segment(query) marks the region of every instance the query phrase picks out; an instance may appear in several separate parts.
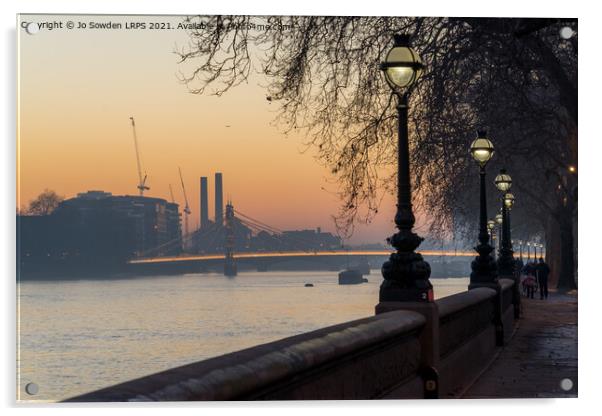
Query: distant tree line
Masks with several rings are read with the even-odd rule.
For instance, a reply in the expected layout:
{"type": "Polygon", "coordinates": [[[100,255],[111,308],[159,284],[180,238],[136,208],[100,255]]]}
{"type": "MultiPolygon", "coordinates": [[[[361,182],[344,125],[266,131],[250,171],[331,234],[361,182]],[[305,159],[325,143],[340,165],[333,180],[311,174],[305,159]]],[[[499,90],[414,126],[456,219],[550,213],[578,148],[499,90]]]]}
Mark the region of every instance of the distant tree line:
{"type": "Polygon", "coordinates": [[[34,199],[29,202],[27,207],[23,208],[17,210],[17,213],[23,215],[48,215],[52,213],[59,205],[64,199],[64,197],[58,194],[53,190],[46,189],[41,193],[34,199]]]}

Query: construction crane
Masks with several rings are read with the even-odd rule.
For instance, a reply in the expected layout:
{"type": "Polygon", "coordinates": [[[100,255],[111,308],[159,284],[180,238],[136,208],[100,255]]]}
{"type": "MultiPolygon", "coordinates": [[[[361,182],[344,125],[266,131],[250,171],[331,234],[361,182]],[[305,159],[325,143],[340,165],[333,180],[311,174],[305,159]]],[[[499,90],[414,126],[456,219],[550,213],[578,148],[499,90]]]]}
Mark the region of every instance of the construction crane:
{"type": "Polygon", "coordinates": [[[181,181],[181,184],[185,200],[185,207],[183,211],[185,215],[184,217],[185,225],[185,236],[188,236],[189,229],[188,228],[189,220],[189,216],[191,212],[187,198],[187,196],[183,179],[181,169],[182,168],[178,167],[181,181]]]}
{"type": "Polygon", "coordinates": [[[133,131],[134,140],[136,155],[137,165],[139,180],[137,187],[141,196],[143,196],[145,190],[151,189],[146,185],[147,176],[145,171],[144,178],[142,175],[142,170],[139,152],[137,137],[135,123],[134,118],[130,117],[131,122],[133,131]]]}

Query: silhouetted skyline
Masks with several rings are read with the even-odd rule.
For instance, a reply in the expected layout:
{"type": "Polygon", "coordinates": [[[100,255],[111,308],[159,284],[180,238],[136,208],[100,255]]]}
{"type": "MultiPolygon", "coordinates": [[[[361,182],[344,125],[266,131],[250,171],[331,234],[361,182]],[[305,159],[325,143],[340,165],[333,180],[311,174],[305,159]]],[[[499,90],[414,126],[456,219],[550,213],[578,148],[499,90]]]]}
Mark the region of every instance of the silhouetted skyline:
{"type": "MultiPolygon", "coordinates": [[[[178,183],[178,165],[186,173],[185,182],[190,194],[191,226],[201,224],[198,177],[222,172],[227,179],[223,197],[230,196],[236,205],[260,218],[286,229],[321,228],[335,232],[332,216],[338,212],[340,205],[331,173],[314,159],[312,151],[304,153],[304,137],[300,135],[285,136],[273,123],[274,113],[264,89],[258,86],[262,79],[253,74],[248,85],[242,85],[221,97],[192,95],[177,79],[176,57],[171,53],[175,44],[181,45],[188,41],[186,31],[80,31],[76,37],[65,31],[44,31],[35,36],[21,36],[20,67],[18,189],[17,207],[24,207],[47,187],[68,198],[88,189],[101,189],[117,195],[137,195],[137,171],[129,116],[135,116],[141,156],[150,188],[144,195],[170,200],[169,185],[178,183]]],[[[382,242],[393,230],[394,202],[388,194],[383,200],[379,214],[369,226],[359,224],[351,241],[355,243],[382,242]]],[[[113,21],[136,21],[144,18],[110,16],[113,21]]],[[[182,193],[174,186],[174,196],[177,203],[184,205],[182,193]]],[[[214,206],[209,205],[209,218],[214,217],[214,206]]],[[[180,21],[180,17],[172,16],[165,19],[180,21]]]]}

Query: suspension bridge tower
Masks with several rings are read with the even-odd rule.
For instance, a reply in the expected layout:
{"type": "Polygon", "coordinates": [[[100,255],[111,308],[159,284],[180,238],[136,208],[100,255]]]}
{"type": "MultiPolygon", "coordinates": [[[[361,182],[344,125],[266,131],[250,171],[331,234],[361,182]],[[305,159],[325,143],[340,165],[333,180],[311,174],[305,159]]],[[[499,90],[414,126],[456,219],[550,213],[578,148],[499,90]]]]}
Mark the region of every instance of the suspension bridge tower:
{"type": "Polygon", "coordinates": [[[236,262],[234,258],[234,247],[235,243],[234,226],[234,209],[232,203],[229,201],[226,206],[225,221],[225,247],[224,270],[224,275],[228,277],[233,277],[237,275],[237,269],[236,262]]]}

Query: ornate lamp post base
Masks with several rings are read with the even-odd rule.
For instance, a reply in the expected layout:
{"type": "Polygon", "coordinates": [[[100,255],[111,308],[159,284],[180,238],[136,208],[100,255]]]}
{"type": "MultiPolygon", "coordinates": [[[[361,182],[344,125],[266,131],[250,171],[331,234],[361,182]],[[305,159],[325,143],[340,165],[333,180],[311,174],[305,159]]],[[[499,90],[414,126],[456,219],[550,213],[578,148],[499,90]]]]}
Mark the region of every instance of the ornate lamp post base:
{"type": "Polygon", "coordinates": [[[384,263],[382,267],[382,272],[384,280],[380,288],[379,298],[380,302],[403,301],[433,302],[433,287],[429,280],[431,272],[430,265],[423,258],[421,254],[415,252],[414,249],[418,247],[422,239],[415,234],[410,232],[406,239],[400,236],[401,232],[393,236],[389,241],[399,250],[391,254],[389,260],[384,263]],[[413,240],[411,244],[407,245],[410,241],[408,240],[413,240]]]}
{"type": "Polygon", "coordinates": [[[499,286],[497,279],[497,265],[491,254],[494,249],[487,243],[483,244],[479,244],[475,249],[479,255],[472,261],[471,266],[472,272],[470,276],[469,290],[478,287],[488,287],[495,288],[499,286]]]}

